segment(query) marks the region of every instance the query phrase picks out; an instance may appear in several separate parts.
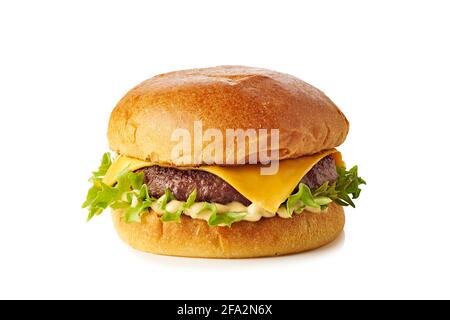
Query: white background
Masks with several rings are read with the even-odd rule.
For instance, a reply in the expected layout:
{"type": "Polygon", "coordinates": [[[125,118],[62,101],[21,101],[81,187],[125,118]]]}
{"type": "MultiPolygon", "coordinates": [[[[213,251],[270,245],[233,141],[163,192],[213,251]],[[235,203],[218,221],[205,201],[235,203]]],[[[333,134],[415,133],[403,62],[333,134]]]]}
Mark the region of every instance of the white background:
{"type": "Polygon", "coordinates": [[[450,213],[448,208],[450,95],[450,8],[445,1],[311,1],[307,4],[296,1],[215,1],[27,1],[2,1],[0,5],[0,122],[1,151],[0,164],[0,298],[401,298],[450,298],[450,213]],[[362,175],[368,182],[355,209],[348,209],[345,235],[332,245],[309,253],[278,258],[228,261],[165,257],[139,253],[127,247],[116,235],[107,213],[85,224],[86,213],[80,207],[88,187],[87,179],[108,147],[106,136],[108,117],[116,102],[135,84],[158,73],[184,68],[214,66],[221,64],[238,64],[264,67],[293,74],[325,91],[343,110],[351,122],[351,132],[341,149],[348,164],[358,164],[362,175]]]}

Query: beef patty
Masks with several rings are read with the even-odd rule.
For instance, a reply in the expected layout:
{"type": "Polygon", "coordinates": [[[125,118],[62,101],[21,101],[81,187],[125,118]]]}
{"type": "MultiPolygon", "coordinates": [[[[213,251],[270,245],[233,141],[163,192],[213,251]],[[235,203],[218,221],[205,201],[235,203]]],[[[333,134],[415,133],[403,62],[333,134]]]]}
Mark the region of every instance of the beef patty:
{"type": "MultiPolygon", "coordinates": [[[[148,187],[149,194],[154,197],[161,197],[167,188],[172,191],[177,200],[185,201],[193,190],[197,189],[197,201],[204,201],[225,204],[236,201],[248,206],[251,202],[230,185],[219,177],[208,172],[197,170],[182,170],[172,167],[151,166],[138,170],[146,175],[144,180],[148,187]]],[[[322,159],[302,178],[301,182],[306,184],[312,189],[319,187],[326,181],[333,182],[337,179],[335,160],[332,156],[327,156],[322,159]]]]}

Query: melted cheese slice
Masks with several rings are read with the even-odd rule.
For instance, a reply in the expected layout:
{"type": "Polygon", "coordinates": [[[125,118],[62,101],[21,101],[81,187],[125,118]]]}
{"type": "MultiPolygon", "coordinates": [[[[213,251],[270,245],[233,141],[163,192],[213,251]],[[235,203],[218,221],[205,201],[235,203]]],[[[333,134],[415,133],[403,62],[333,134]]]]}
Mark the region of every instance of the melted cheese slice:
{"type": "MultiPolygon", "coordinates": [[[[294,159],[283,160],[279,162],[279,169],[276,175],[260,175],[260,165],[228,166],[207,166],[179,168],[181,169],[200,170],[206,171],[220,177],[253,203],[270,212],[276,212],[279,207],[287,198],[297,186],[300,181],[312,167],[324,157],[331,154],[335,159],[337,165],[342,166],[343,162],[340,154],[335,148],[309,156],[302,157],[294,159]]],[[[119,156],[109,169],[106,174],[103,180],[105,184],[112,185],[117,182],[117,178],[123,171],[133,171],[157,164],[123,156],[119,156]]]]}

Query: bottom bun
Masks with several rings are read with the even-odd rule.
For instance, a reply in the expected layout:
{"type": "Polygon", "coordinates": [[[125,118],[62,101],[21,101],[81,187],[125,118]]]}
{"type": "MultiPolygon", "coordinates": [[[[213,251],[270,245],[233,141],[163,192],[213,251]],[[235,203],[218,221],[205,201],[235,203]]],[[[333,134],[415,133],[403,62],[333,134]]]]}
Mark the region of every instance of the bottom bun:
{"type": "Polygon", "coordinates": [[[191,257],[218,258],[242,258],[274,256],[296,253],[320,247],[336,239],[341,232],[345,222],[344,209],[340,206],[332,203],[325,213],[314,213],[306,211],[299,215],[295,215],[290,220],[277,217],[269,218],[263,218],[257,222],[242,221],[233,224],[231,228],[227,227],[210,227],[205,221],[182,215],[181,223],[173,222],[162,222],[157,214],[151,211],[143,216],[140,223],[124,223],[122,211],[118,210],[112,212],[113,221],[120,238],[135,249],[156,254],[191,257]]]}

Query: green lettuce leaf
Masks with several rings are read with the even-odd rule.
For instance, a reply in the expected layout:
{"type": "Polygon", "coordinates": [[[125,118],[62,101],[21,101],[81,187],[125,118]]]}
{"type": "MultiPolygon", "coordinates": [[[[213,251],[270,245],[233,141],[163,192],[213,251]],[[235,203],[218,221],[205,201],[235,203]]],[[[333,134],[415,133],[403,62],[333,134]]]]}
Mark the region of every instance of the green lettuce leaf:
{"type": "Polygon", "coordinates": [[[161,220],[165,222],[172,221],[180,222],[181,220],[181,215],[184,211],[192,206],[195,202],[197,196],[197,192],[195,188],[190,194],[187,200],[180,207],[175,213],[169,212],[165,210],[165,206],[164,204],[164,208],[160,208],[166,212],[161,216],[161,220]]]}
{"type": "Polygon", "coordinates": [[[219,213],[215,212],[210,218],[208,221],[209,226],[225,225],[229,227],[234,223],[243,220],[247,214],[247,212],[229,212],[219,213]]]}
{"type": "Polygon", "coordinates": [[[323,210],[327,208],[330,203],[333,202],[343,206],[349,206],[356,207],[352,199],[358,198],[361,192],[360,185],[366,183],[363,179],[358,176],[357,165],[347,171],[342,167],[336,167],[338,178],[336,182],[330,185],[327,181],[312,192],[309,187],[302,183],[299,184],[297,192],[288,197],[285,204],[287,211],[291,216],[293,212],[297,213],[301,213],[306,207],[323,210]]]}
{"type": "Polygon", "coordinates": [[[349,206],[356,207],[352,199],[357,199],[360,195],[361,190],[360,185],[367,184],[362,178],[358,176],[358,169],[356,165],[347,171],[344,167],[337,167],[338,178],[336,182],[331,185],[327,182],[312,192],[314,197],[323,197],[328,198],[340,205],[345,206],[349,206]]]}
{"type": "Polygon", "coordinates": [[[160,205],[159,206],[160,210],[166,210],[167,203],[174,199],[173,193],[168,189],[166,189],[165,192],[164,196],[158,201],[160,201],[160,205]]]}
{"type": "Polygon", "coordinates": [[[213,203],[205,203],[203,207],[199,212],[199,213],[205,210],[207,210],[211,211],[211,215],[209,219],[208,220],[208,225],[211,226],[225,225],[229,227],[230,227],[232,223],[242,220],[247,214],[247,212],[230,212],[218,213],[217,208],[217,206],[213,203]]]}
{"type": "Polygon", "coordinates": [[[101,182],[107,171],[112,163],[112,158],[110,153],[105,153],[102,157],[101,163],[97,171],[92,172],[92,176],[89,180],[93,185],[89,190],[85,201],[81,207],[86,208],[94,201],[97,196],[98,192],[100,192],[102,188],[101,187],[101,182]]]}
{"type": "Polygon", "coordinates": [[[91,179],[103,179],[103,178],[110,167],[113,161],[111,154],[107,152],[108,153],[104,153],[102,157],[101,163],[97,171],[95,171],[92,173],[93,175],[91,179]]]}
{"type": "Polygon", "coordinates": [[[124,172],[119,175],[116,185],[112,187],[107,185],[101,181],[112,163],[111,154],[105,153],[102,158],[102,162],[98,170],[94,172],[92,176],[89,180],[93,185],[89,190],[85,201],[81,207],[88,208],[89,213],[87,218],[88,222],[93,216],[101,214],[106,208],[110,207],[114,209],[124,209],[124,218],[126,222],[135,222],[140,221],[141,215],[157,200],[149,196],[147,187],[144,183],[144,173],[124,172]]]}
{"type": "Polygon", "coordinates": [[[319,209],[321,208],[321,203],[324,203],[323,199],[318,199],[318,201],[314,198],[309,187],[301,182],[298,187],[298,191],[296,193],[289,196],[286,202],[286,209],[289,215],[291,216],[293,212],[300,213],[308,206],[309,207],[319,209]]]}

